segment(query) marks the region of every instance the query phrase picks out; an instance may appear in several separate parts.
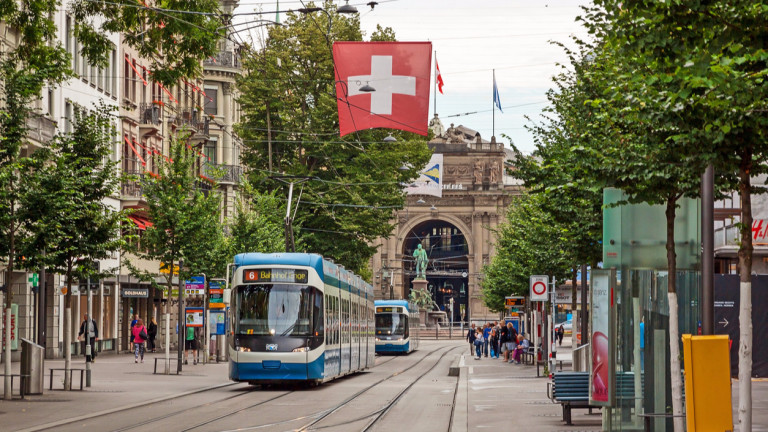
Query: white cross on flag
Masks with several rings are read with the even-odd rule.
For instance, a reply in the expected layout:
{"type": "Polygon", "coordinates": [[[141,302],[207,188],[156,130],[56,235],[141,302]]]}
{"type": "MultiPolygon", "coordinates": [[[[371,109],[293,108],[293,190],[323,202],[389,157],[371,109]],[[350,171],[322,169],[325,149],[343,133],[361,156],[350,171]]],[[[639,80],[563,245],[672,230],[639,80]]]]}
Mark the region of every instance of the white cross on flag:
{"type": "Polygon", "coordinates": [[[431,54],[432,50],[430,42],[334,42],[333,51],[336,73],[336,87],[340,129],[341,136],[360,130],[378,127],[403,130],[427,136],[431,70],[431,54]],[[361,90],[366,85],[374,89],[369,91],[361,90]]]}

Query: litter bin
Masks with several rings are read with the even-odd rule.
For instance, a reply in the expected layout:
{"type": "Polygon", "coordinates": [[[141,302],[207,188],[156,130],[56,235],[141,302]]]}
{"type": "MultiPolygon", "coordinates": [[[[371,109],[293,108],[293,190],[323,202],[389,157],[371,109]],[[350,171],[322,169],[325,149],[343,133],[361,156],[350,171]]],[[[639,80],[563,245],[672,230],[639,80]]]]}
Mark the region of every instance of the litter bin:
{"type": "Polygon", "coordinates": [[[22,344],[22,348],[20,369],[20,373],[27,378],[23,381],[25,386],[24,391],[25,394],[42,394],[44,383],[44,347],[34,343],[28,339],[21,338],[22,344]]]}

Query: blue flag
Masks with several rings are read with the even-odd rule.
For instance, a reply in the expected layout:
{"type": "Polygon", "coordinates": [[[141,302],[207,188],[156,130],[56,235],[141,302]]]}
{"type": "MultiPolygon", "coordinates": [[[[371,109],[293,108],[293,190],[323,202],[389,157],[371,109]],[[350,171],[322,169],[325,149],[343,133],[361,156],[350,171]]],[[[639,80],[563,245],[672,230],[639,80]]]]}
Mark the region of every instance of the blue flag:
{"type": "Polygon", "coordinates": [[[493,84],[493,101],[496,106],[503,114],[503,111],[501,105],[500,98],[495,78],[495,74],[494,73],[493,84]]]}

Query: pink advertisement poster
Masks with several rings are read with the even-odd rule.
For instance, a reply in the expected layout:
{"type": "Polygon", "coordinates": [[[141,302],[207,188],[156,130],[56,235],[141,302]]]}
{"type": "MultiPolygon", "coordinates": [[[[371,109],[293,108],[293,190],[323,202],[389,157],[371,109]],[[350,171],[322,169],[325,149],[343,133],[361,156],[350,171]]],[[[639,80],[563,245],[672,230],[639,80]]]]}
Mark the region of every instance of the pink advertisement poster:
{"type": "Polygon", "coordinates": [[[592,276],[591,285],[591,353],[590,386],[589,391],[590,403],[601,405],[611,405],[612,397],[612,387],[611,383],[613,363],[612,359],[613,347],[612,317],[613,313],[613,293],[611,283],[611,270],[594,270],[592,276]]]}

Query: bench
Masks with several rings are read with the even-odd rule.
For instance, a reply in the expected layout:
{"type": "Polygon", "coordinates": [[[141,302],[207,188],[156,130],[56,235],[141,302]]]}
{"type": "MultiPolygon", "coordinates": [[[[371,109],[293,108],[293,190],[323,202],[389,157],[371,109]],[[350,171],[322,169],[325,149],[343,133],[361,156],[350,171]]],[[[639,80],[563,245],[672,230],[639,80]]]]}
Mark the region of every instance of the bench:
{"type": "MultiPolygon", "coordinates": [[[[12,374],[14,373],[8,375],[11,377],[11,388],[13,388],[13,383],[14,377],[19,377],[20,379],[20,391],[19,389],[20,397],[21,399],[25,399],[25,388],[26,380],[31,376],[27,374],[12,374]]],[[[0,374],[0,376],[5,377],[6,375],[4,374],[0,374]]]]}
{"type": "MultiPolygon", "coordinates": [[[[83,389],[84,374],[86,369],[84,368],[69,368],[70,380],[71,384],[73,380],[73,374],[76,370],[80,372],[80,386],[79,390],[82,391],[83,389]]],[[[64,371],[65,375],[67,370],[66,368],[49,368],[50,372],[49,390],[53,390],[53,383],[54,371],[64,371]]]]}
{"type": "Polygon", "coordinates": [[[554,377],[550,387],[551,393],[550,397],[553,401],[562,405],[563,413],[563,420],[568,425],[572,425],[572,420],[571,411],[575,408],[588,408],[591,415],[593,408],[601,408],[598,406],[589,404],[589,372],[559,372],[554,374],[554,377]]]}
{"type": "MultiPolygon", "coordinates": [[[[170,368],[172,360],[177,362],[176,374],[178,375],[179,374],[178,369],[178,358],[174,357],[169,357],[168,360],[168,369],[170,374],[174,370],[170,368]]],[[[157,371],[158,361],[166,362],[165,361],[167,360],[163,357],[155,357],[154,360],[154,367],[153,374],[158,374],[157,371]]],[[[160,373],[163,374],[165,373],[160,373]]]]}

